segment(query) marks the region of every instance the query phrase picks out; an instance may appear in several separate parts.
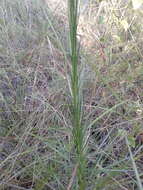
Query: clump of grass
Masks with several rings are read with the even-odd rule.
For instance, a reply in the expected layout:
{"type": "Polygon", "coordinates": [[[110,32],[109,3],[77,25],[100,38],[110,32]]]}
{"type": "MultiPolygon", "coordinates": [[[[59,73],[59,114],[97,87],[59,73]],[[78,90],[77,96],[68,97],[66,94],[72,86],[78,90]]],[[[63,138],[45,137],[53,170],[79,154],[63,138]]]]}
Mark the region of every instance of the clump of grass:
{"type": "Polygon", "coordinates": [[[142,35],[141,24],[142,10],[138,11],[132,10],[130,1],[114,1],[109,0],[103,1],[95,0],[83,1],[87,9],[80,13],[80,20],[78,17],[78,0],[69,0],[70,44],[70,50],[71,65],[68,61],[69,55],[68,27],[66,13],[66,5],[65,0],[59,0],[60,4],[50,7],[50,4],[54,4],[58,0],[47,0],[48,5],[43,4],[41,0],[31,0],[27,1],[17,0],[0,1],[0,120],[0,188],[5,190],[10,189],[27,189],[42,190],[46,189],[67,190],[77,189],[94,190],[134,190],[138,188],[137,185],[142,189],[142,147],[141,143],[143,110],[142,105],[142,35]],[[125,143],[124,138],[117,129],[124,129],[128,134],[128,142],[125,143]],[[71,82],[67,83],[66,79],[72,66],[71,75],[71,82]],[[78,51],[77,35],[80,36],[80,54],[78,51]],[[84,75],[80,74],[80,67],[83,66],[85,60],[84,71],[84,75]],[[128,151],[127,143],[132,144],[131,151],[128,151]],[[72,95],[71,110],[68,107],[72,95]],[[71,94],[69,93],[68,84],[70,84],[71,94]],[[71,138],[71,129],[73,129],[73,138],[71,138]],[[84,80],[84,86],[80,85],[84,80]],[[88,143],[88,149],[84,146],[88,143]],[[125,25],[129,26],[128,31],[125,25]],[[68,63],[68,67],[63,63],[68,63]]]}
{"type": "Polygon", "coordinates": [[[81,101],[82,101],[81,97],[79,77],[80,74],[78,72],[78,62],[79,54],[77,44],[77,35],[78,15],[78,11],[79,1],[77,0],[69,0],[69,17],[70,37],[70,48],[72,69],[71,76],[71,84],[72,102],[72,106],[71,104],[72,112],[73,134],[75,149],[76,149],[76,153],[77,165],[78,165],[77,170],[77,175],[79,188],[77,189],[83,190],[86,188],[85,181],[85,164],[84,145],[84,132],[82,124],[82,113],[81,101]]]}

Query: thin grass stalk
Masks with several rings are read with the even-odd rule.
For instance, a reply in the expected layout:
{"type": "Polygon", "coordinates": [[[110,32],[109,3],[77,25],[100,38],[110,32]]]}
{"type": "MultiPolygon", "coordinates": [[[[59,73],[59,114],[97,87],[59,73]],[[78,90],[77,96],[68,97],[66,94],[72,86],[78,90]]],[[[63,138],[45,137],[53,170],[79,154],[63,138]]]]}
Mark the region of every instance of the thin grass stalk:
{"type": "Polygon", "coordinates": [[[125,138],[126,142],[129,152],[133,167],[135,174],[137,180],[138,190],[143,190],[142,182],[140,176],[135,162],[134,157],[131,150],[127,136],[125,138]]]}
{"type": "Polygon", "coordinates": [[[84,141],[84,132],[81,121],[82,121],[82,116],[81,112],[82,112],[81,104],[80,87],[79,82],[78,63],[78,59],[79,55],[77,45],[77,35],[78,15],[78,0],[70,0],[68,1],[69,9],[69,18],[70,38],[70,49],[72,69],[71,74],[71,81],[72,101],[72,110],[73,134],[74,142],[76,151],[76,155],[78,167],[77,169],[78,187],[79,190],[84,190],[85,188],[85,158],[83,149],[84,141]]]}

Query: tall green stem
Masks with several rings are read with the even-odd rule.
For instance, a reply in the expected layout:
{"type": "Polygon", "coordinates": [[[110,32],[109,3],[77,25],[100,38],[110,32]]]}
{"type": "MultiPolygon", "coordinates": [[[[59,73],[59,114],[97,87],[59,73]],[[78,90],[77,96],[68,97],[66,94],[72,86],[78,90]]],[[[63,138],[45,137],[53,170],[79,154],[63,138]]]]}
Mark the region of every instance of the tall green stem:
{"type": "Polygon", "coordinates": [[[83,149],[84,139],[83,129],[81,121],[81,110],[82,112],[81,106],[80,87],[79,81],[78,64],[78,57],[79,55],[77,45],[77,31],[78,11],[78,0],[69,0],[69,17],[70,37],[70,41],[71,59],[72,69],[71,78],[72,98],[72,113],[73,119],[72,117],[73,127],[73,135],[76,152],[76,156],[78,165],[77,174],[79,190],[84,190],[85,188],[85,158],[83,149]]]}

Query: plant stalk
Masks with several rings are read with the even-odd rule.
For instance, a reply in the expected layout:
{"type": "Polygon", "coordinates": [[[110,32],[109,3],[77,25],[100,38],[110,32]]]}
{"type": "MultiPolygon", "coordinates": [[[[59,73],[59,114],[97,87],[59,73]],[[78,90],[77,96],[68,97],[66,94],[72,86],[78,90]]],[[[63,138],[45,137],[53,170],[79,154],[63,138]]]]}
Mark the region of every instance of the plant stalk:
{"type": "Polygon", "coordinates": [[[74,143],[76,152],[77,164],[78,166],[77,171],[78,189],[80,190],[84,190],[86,185],[85,184],[85,157],[83,148],[84,142],[84,131],[82,125],[82,116],[81,112],[82,112],[80,90],[79,76],[80,74],[78,72],[78,62],[79,54],[77,44],[77,35],[78,15],[78,4],[79,4],[78,0],[69,0],[69,23],[70,33],[69,31],[70,37],[70,54],[72,67],[71,76],[71,81],[72,101],[72,111],[73,135],[74,143]]]}

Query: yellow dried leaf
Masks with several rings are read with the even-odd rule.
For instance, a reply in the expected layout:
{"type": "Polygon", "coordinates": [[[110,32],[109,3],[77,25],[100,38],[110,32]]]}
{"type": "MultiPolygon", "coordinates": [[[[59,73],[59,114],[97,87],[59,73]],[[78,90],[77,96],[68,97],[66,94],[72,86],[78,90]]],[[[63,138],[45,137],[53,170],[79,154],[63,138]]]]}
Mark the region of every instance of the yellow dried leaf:
{"type": "Polygon", "coordinates": [[[113,37],[116,41],[121,42],[121,38],[117,35],[113,35],[113,37]]]}
{"type": "Polygon", "coordinates": [[[127,31],[129,27],[129,25],[127,21],[125,20],[121,20],[121,22],[120,22],[125,31],[127,31]]]}

